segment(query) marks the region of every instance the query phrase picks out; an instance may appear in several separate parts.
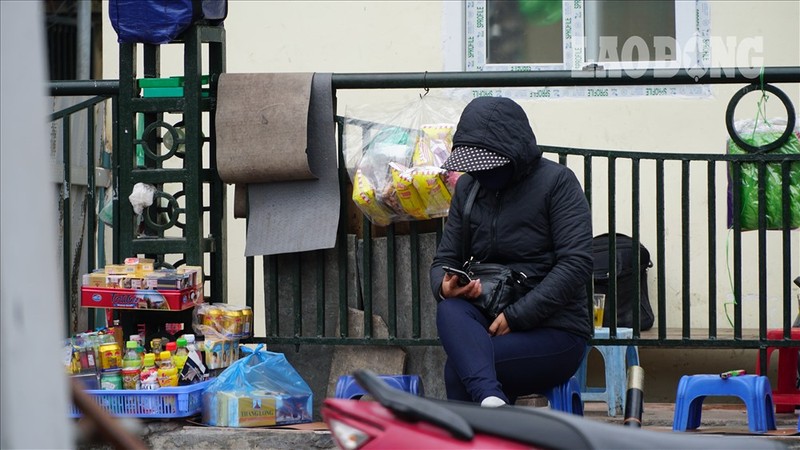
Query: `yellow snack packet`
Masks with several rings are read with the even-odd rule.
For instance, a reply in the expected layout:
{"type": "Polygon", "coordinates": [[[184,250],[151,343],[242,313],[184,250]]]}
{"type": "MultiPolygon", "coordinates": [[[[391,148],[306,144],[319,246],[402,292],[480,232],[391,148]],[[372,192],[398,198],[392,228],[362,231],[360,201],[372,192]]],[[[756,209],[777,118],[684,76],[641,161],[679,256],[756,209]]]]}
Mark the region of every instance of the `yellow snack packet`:
{"type": "Polygon", "coordinates": [[[390,224],[392,220],[392,213],[382,205],[376,195],[375,190],[368,178],[358,169],[353,179],[353,190],[352,199],[363,213],[375,224],[381,226],[385,226],[390,224]]]}
{"type": "Polygon", "coordinates": [[[392,178],[396,189],[397,197],[404,211],[415,219],[422,220],[430,219],[425,210],[425,205],[419,195],[408,170],[399,164],[393,163],[389,164],[392,174],[392,178]]]}
{"type": "Polygon", "coordinates": [[[451,124],[426,124],[421,126],[420,134],[417,140],[412,158],[412,164],[415,166],[429,166],[440,167],[450,154],[452,147],[452,142],[455,126],[451,124]]]}
{"type": "Polygon", "coordinates": [[[426,167],[416,167],[412,169],[412,176],[413,184],[424,204],[426,213],[430,218],[447,216],[451,199],[451,195],[442,178],[446,172],[438,167],[428,166],[426,167]]]}

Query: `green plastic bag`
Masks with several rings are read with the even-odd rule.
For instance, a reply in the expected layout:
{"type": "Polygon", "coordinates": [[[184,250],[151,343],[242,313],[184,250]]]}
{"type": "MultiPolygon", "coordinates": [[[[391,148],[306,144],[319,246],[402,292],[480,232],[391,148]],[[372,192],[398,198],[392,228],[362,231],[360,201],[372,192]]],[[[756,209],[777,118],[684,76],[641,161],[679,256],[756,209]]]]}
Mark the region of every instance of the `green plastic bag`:
{"type": "MultiPolygon", "coordinates": [[[[733,165],[729,165],[728,214],[728,226],[732,227],[733,210],[732,189],[739,188],[741,195],[741,205],[740,222],[742,231],[758,229],[759,215],[758,190],[759,186],[758,163],[741,163],[741,181],[738,186],[734,186],[733,165]]],[[[783,180],[781,163],[766,163],[765,198],[766,229],[783,229],[783,180]]],[[[780,136],[785,128],[785,122],[775,118],[770,124],[761,125],[753,131],[753,121],[736,122],[737,131],[744,141],[753,146],[761,146],[774,141],[780,136]]],[[[789,229],[800,228],[800,161],[790,163],[789,172],[789,229]]],[[[800,132],[797,128],[786,143],[768,154],[785,154],[800,155],[800,132]]],[[[748,153],[729,139],[727,149],[731,155],[748,153]]]]}

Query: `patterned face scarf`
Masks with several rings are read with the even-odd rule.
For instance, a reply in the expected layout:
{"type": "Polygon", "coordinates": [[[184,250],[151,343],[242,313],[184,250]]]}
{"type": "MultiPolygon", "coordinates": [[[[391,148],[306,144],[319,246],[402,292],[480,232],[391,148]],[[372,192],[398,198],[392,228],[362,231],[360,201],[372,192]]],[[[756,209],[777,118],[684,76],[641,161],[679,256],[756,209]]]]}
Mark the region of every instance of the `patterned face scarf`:
{"type": "Polygon", "coordinates": [[[511,180],[513,175],[513,168],[512,164],[504,164],[502,166],[487,170],[476,171],[470,173],[480,184],[483,188],[494,190],[499,190],[505,188],[511,180]]]}

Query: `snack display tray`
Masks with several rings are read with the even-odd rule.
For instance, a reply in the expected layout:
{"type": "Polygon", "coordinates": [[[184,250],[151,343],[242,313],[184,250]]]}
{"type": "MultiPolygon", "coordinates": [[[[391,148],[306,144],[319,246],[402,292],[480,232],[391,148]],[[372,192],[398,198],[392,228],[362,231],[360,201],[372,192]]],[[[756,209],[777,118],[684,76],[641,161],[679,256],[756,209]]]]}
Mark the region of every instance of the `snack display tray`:
{"type": "MultiPolygon", "coordinates": [[[[202,412],[202,395],[212,379],[195,384],[175,387],[164,387],[154,390],[86,390],[100,406],[115,416],[120,417],[153,418],[179,418],[197,415],[202,412]]],[[[81,411],[73,404],[70,408],[69,416],[73,418],[81,417],[81,411]]]]}

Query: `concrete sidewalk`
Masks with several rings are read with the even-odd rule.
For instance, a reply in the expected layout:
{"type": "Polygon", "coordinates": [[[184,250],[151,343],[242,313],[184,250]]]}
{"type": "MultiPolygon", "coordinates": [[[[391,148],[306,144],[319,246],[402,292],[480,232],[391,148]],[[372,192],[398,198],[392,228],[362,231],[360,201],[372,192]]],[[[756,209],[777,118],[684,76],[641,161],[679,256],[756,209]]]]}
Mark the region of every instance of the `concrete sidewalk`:
{"type": "MultiPolygon", "coordinates": [[[[292,429],[258,428],[251,429],[206,427],[197,422],[198,418],[187,420],[152,420],[139,422],[142,437],[150,449],[182,449],[205,450],[228,449],[258,449],[262,450],[277,449],[297,450],[302,449],[336,449],[330,434],[321,423],[305,424],[292,429]]],[[[704,405],[700,429],[693,433],[751,436],[748,431],[746,411],[742,405],[711,405],[704,405]]],[[[644,406],[642,421],[646,429],[668,433],[672,432],[674,405],[663,403],[649,403],[644,406]]],[[[800,450],[800,437],[797,433],[798,417],[793,414],[776,414],[776,422],[778,430],[761,436],[765,439],[775,439],[785,443],[791,448],[800,450]]],[[[605,402],[585,403],[585,418],[622,425],[623,416],[608,417],[605,402]]],[[[103,449],[111,447],[85,444],[78,447],[82,449],[103,449]]]]}
{"type": "MultiPolygon", "coordinates": [[[[751,436],[761,436],[778,439],[784,442],[792,448],[800,449],[800,434],[798,434],[798,416],[794,414],[775,414],[777,430],[762,434],[751,433],[748,428],[747,413],[743,404],[704,404],[701,419],[701,427],[690,433],[751,436]]],[[[674,412],[674,404],[668,403],[648,403],[644,405],[642,418],[643,428],[655,431],[672,432],[674,412]]],[[[608,417],[606,404],[601,402],[586,402],[584,406],[585,412],[584,416],[591,419],[622,425],[624,417],[620,415],[616,417],[608,417]]]]}

